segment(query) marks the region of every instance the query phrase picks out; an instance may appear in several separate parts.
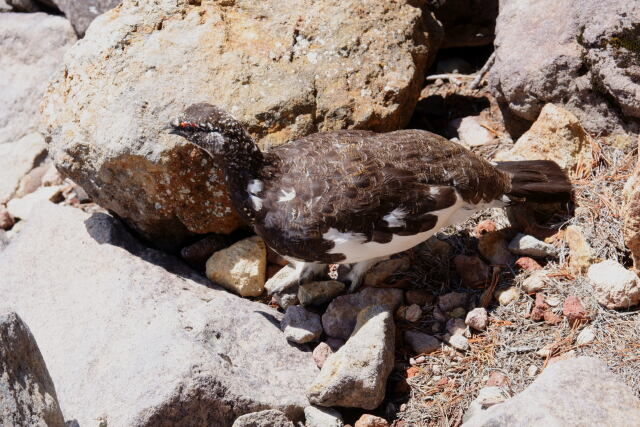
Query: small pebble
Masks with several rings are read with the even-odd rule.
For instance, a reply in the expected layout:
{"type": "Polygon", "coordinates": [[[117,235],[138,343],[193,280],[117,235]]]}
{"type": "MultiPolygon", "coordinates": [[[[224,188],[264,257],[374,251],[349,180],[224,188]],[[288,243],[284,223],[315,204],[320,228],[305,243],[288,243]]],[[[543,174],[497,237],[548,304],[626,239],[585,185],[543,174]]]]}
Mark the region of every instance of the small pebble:
{"type": "Polygon", "coordinates": [[[427,291],[421,290],[408,290],[405,294],[405,298],[408,304],[411,305],[416,304],[420,306],[423,306],[427,304],[432,303],[434,299],[433,295],[429,294],[427,291]]]}
{"type": "Polygon", "coordinates": [[[515,265],[522,269],[523,270],[532,272],[534,271],[541,270],[542,268],[540,264],[535,260],[533,258],[527,257],[521,257],[516,260],[515,265]]]}
{"type": "Polygon", "coordinates": [[[465,309],[462,307],[457,307],[448,313],[450,317],[457,318],[463,318],[465,317],[467,313],[465,309]]]}
{"type": "Polygon", "coordinates": [[[318,368],[322,368],[326,360],[333,352],[330,346],[325,342],[321,342],[313,351],[312,355],[315,362],[318,368]]]}
{"type": "Polygon", "coordinates": [[[553,349],[551,345],[546,345],[540,349],[537,352],[536,350],[536,355],[542,358],[546,358],[550,357],[551,354],[553,349]]]}
{"type": "Polygon", "coordinates": [[[489,387],[493,386],[500,387],[506,386],[509,382],[508,378],[503,372],[499,371],[492,371],[489,375],[489,377],[487,381],[486,386],[489,387]]]}
{"type": "Polygon", "coordinates": [[[581,346],[589,344],[595,340],[596,336],[595,337],[595,332],[592,327],[586,327],[579,333],[576,339],[576,345],[581,346]]]}
{"type": "Polygon", "coordinates": [[[474,229],[474,234],[477,238],[478,237],[486,233],[490,233],[498,231],[497,230],[497,226],[494,221],[488,219],[482,221],[478,223],[474,229]]]}
{"type": "Polygon", "coordinates": [[[530,235],[519,233],[509,244],[508,249],[515,254],[536,257],[548,257],[557,256],[559,250],[553,246],[538,239],[530,235]]]}
{"type": "Polygon", "coordinates": [[[488,322],[488,316],[487,312],[485,308],[480,307],[472,310],[468,313],[466,317],[465,324],[471,328],[478,331],[482,331],[486,329],[488,322]]]}
{"type": "Polygon", "coordinates": [[[311,312],[299,306],[289,306],[286,311],[281,323],[281,327],[287,340],[301,344],[317,340],[323,332],[321,320],[319,315],[311,312]]]}
{"type": "Polygon", "coordinates": [[[406,308],[404,315],[405,320],[412,323],[418,321],[422,315],[422,309],[416,304],[412,304],[406,308]]]}
{"type": "Polygon", "coordinates": [[[527,293],[535,293],[540,291],[546,287],[546,273],[540,270],[539,271],[535,271],[528,277],[523,281],[522,285],[522,289],[527,293]]]}
{"type": "Polygon", "coordinates": [[[302,305],[306,306],[309,305],[320,305],[329,302],[346,290],[345,285],[341,282],[333,280],[329,280],[327,281],[318,281],[304,284],[299,287],[297,293],[298,299],[302,305]]]}
{"type": "Polygon", "coordinates": [[[539,321],[543,320],[547,311],[549,311],[549,305],[545,301],[544,295],[541,293],[537,293],[535,299],[535,303],[530,314],[531,320],[535,321],[539,321]]]}
{"type": "Polygon", "coordinates": [[[383,418],[379,417],[369,414],[364,414],[355,422],[354,427],[389,427],[389,423],[383,418]]]}
{"type": "Polygon", "coordinates": [[[594,294],[599,303],[604,306],[611,309],[626,309],[640,303],[640,279],[636,273],[626,268],[614,260],[606,260],[599,263],[591,265],[588,270],[588,278],[592,282],[594,294]]]}
{"type": "Polygon", "coordinates": [[[464,293],[456,292],[452,292],[445,294],[438,296],[438,306],[443,312],[447,312],[452,310],[458,307],[462,307],[466,305],[468,300],[468,294],[464,293]]]}
{"type": "Polygon", "coordinates": [[[513,286],[510,287],[505,289],[497,290],[494,295],[499,301],[500,305],[504,306],[509,304],[519,299],[520,293],[519,289],[513,286]]]}
{"type": "Polygon", "coordinates": [[[565,300],[563,304],[563,313],[564,315],[572,326],[576,324],[588,321],[588,314],[578,297],[574,295],[569,295],[565,300]]]}
{"type": "Polygon", "coordinates": [[[305,427],[343,427],[344,425],[342,417],[340,413],[334,409],[325,407],[313,406],[309,406],[304,409],[305,420],[306,419],[305,427]]]}
{"type": "Polygon", "coordinates": [[[466,326],[465,322],[461,319],[451,319],[447,322],[446,326],[447,332],[452,335],[463,335],[466,330],[466,326]]]}
{"type": "Polygon", "coordinates": [[[546,298],[546,302],[549,306],[554,307],[556,307],[561,304],[562,300],[559,297],[555,296],[550,296],[546,298]]]}
{"type": "Polygon", "coordinates": [[[435,337],[418,331],[406,331],[404,336],[406,342],[410,345],[414,352],[418,354],[425,353],[430,353],[437,350],[441,349],[441,344],[439,340],[435,337]]]}
{"type": "Polygon", "coordinates": [[[507,243],[500,232],[489,232],[480,236],[478,240],[478,250],[482,256],[488,260],[492,265],[506,265],[510,264],[512,257],[511,252],[509,251],[507,243]]]}
{"type": "Polygon", "coordinates": [[[452,335],[449,339],[448,341],[450,345],[454,348],[458,350],[465,351],[469,349],[469,343],[467,338],[462,335],[452,335]]]}

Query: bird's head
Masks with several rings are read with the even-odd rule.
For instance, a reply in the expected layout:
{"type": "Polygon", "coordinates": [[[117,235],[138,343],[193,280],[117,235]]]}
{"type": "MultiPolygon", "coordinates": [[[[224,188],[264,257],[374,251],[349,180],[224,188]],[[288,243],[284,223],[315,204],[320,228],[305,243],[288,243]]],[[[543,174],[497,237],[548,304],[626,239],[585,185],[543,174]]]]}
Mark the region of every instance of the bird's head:
{"type": "Polygon", "coordinates": [[[188,141],[204,150],[215,159],[226,156],[230,153],[241,153],[247,144],[253,144],[241,123],[228,113],[219,107],[206,103],[198,103],[190,106],[179,116],[170,122],[170,133],[182,136],[188,141]]]}

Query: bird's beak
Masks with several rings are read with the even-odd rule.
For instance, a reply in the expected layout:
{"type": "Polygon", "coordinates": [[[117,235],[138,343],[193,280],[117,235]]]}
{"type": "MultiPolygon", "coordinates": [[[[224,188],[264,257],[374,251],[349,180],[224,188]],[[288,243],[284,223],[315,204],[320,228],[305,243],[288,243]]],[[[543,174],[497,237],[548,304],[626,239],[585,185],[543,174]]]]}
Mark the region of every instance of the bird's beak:
{"type": "Polygon", "coordinates": [[[172,123],[170,123],[165,126],[162,129],[163,132],[167,132],[168,134],[179,135],[181,134],[177,130],[172,123]]]}

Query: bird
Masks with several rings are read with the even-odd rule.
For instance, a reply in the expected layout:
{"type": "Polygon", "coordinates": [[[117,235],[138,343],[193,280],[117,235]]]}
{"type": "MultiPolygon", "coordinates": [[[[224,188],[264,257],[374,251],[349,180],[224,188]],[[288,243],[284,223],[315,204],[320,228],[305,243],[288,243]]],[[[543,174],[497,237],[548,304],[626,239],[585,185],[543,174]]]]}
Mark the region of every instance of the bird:
{"type": "Polygon", "coordinates": [[[170,133],[182,137],[209,155],[215,165],[223,171],[230,198],[239,215],[271,249],[288,260],[295,271],[290,280],[302,283],[326,271],[327,265],[353,264],[346,278],[352,291],[359,287],[365,273],[377,262],[422,243],[443,228],[460,223],[484,209],[526,202],[569,202],[572,196],[572,187],[567,175],[555,162],[548,160],[513,161],[492,163],[442,136],[423,130],[407,129],[381,133],[365,130],[338,130],[319,132],[290,141],[264,152],[260,149],[240,121],[220,107],[206,103],[198,103],[189,106],[169,124],[170,133]]]}

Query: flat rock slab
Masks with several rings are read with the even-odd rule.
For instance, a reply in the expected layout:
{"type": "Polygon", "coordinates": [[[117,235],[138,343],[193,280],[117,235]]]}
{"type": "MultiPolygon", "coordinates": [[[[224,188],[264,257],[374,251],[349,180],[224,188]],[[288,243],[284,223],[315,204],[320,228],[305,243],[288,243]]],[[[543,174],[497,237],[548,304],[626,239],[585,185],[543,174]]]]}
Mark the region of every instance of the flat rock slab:
{"type": "Polygon", "coordinates": [[[289,344],[279,329],[280,314],[264,305],[244,300],[210,284],[174,258],[142,246],[128,234],[117,220],[105,214],[89,215],[79,210],[46,202],[34,207],[34,213],[23,224],[18,234],[0,254],[0,292],[4,302],[18,310],[38,338],[41,351],[50,369],[66,419],[77,419],[80,425],[94,426],[97,418],[115,426],[231,425],[239,415],[271,408],[281,410],[294,421],[300,420],[308,403],[304,393],[317,373],[311,354],[289,344]]]}
{"type": "Polygon", "coordinates": [[[436,53],[424,23],[423,11],[411,1],[371,2],[364,0],[219,1],[165,0],[148,2],[125,0],[122,5],[96,18],[84,40],[73,47],[44,101],[43,114],[56,166],[85,189],[94,201],[113,211],[158,245],[175,249],[192,233],[228,233],[240,225],[227,193],[222,173],[205,154],[163,128],[187,106],[199,102],[217,103],[246,125],[247,129],[263,148],[322,130],[353,128],[385,131],[397,129],[408,122],[418,98],[427,62],[436,53]]]}
{"type": "Polygon", "coordinates": [[[64,420],[57,399],[55,388],[34,337],[27,326],[15,312],[0,311],[0,378],[0,426],[19,426],[64,427],[64,420]]]}
{"type": "Polygon", "coordinates": [[[504,403],[492,406],[484,411],[478,411],[462,426],[469,427],[553,426],[635,426],[640,418],[640,402],[631,389],[617,378],[601,360],[588,357],[580,357],[574,359],[558,362],[547,367],[537,379],[522,392],[504,403]]]}
{"type": "Polygon", "coordinates": [[[41,99],[46,89],[48,81],[62,65],[63,57],[66,52],[77,40],[75,33],[67,20],[59,16],[54,16],[43,13],[1,13],[0,18],[0,88],[0,145],[9,142],[15,142],[20,138],[38,129],[40,117],[39,110],[41,99]]]}

